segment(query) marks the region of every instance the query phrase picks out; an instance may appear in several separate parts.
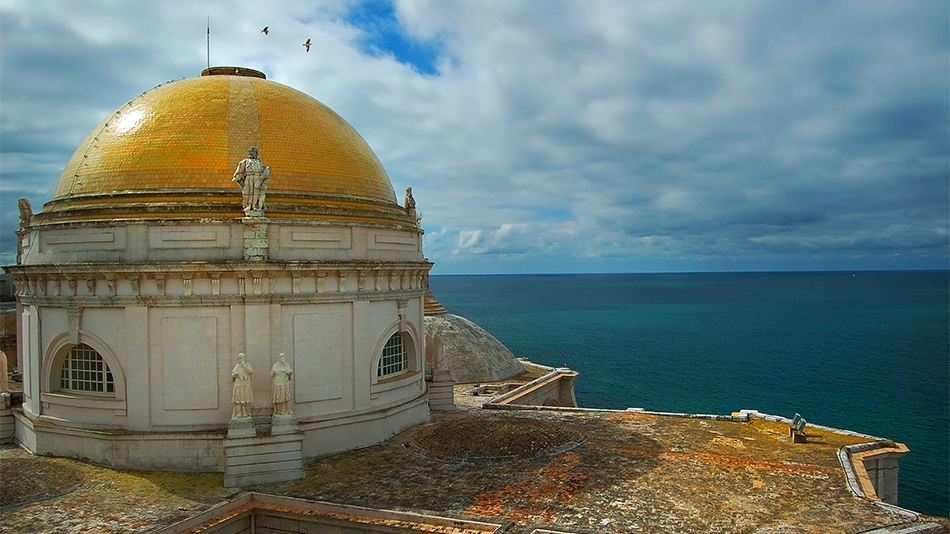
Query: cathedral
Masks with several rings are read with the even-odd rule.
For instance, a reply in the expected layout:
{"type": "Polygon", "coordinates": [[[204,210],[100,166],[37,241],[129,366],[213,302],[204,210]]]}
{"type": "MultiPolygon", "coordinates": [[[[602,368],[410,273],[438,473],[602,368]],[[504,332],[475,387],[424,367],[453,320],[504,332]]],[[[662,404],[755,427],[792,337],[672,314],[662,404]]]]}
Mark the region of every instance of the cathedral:
{"type": "Polygon", "coordinates": [[[298,459],[368,446],[428,420],[424,359],[424,300],[431,263],[422,255],[422,233],[410,190],[401,205],[380,161],[354,128],[332,110],[311,97],[248,68],[213,67],[198,77],[162,84],[123,105],[92,130],[67,163],[51,200],[35,215],[28,202],[21,203],[17,265],[8,267],[18,288],[18,335],[23,378],[23,405],[16,422],[17,440],[36,454],[77,457],[120,468],[223,471],[227,440],[286,434],[298,459]],[[273,378],[281,360],[292,380],[275,410],[273,378]]]}

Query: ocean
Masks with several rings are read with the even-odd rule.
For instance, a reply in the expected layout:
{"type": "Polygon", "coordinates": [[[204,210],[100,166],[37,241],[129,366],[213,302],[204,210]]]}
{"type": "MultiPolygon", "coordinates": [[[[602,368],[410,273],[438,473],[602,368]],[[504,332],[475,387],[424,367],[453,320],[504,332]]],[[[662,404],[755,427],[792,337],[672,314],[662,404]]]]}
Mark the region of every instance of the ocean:
{"type": "Polygon", "coordinates": [[[429,284],[436,298],[451,312],[476,322],[505,344],[516,355],[547,366],[565,365],[579,372],[574,388],[579,406],[618,409],[633,407],[659,411],[724,414],[748,408],[791,418],[797,412],[811,423],[856,431],[905,443],[912,451],[901,460],[899,496],[901,506],[928,514],[950,516],[950,288],[950,274],[946,271],[873,271],[865,272],[513,275],[432,276],[429,284]]]}

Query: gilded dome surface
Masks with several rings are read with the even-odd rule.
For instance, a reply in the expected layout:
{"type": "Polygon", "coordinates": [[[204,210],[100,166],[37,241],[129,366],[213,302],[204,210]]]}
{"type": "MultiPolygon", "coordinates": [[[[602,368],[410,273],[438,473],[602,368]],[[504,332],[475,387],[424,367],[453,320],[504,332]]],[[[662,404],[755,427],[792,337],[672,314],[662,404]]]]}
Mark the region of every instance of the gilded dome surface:
{"type": "Polygon", "coordinates": [[[157,218],[171,219],[243,216],[240,188],[231,181],[236,167],[252,146],[258,147],[261,161],[272,168],[266,203],[266,217],[274,218],[350,220],[406,225],[410,222],[397,202],[391,182],[377,157],[355,129],[328,107],[296,89],[268,80],[255,70],[215,66],[200,77],[167,83],[145,92],[105,118],[79,146],[64,169],[52,198],[35,220],[36,225],[81,221],[157,218]]]}

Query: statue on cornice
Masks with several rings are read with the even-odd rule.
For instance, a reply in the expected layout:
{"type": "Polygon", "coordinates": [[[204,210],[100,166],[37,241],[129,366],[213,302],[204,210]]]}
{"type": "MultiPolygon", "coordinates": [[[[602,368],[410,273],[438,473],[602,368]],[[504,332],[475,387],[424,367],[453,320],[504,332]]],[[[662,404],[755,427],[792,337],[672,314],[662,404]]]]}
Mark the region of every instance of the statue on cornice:
{"type": "Polygon", "coordinates": [[[31,204],[29,200],[25,198],[18,199],[18,204],[20,220],[20,229],[30,226],[33,215],[31,204]]]}
{"type": "Polygon", "coordinates": [[[417,226],[421,224],[421,214],[418,214],[416,210],[416,203],[414,198],[412,194],[412,188],[407,186],[406,193],[404,203],[404,208],[408,216],[415,222],[417,226]]]}
{"type": "Polygon", "coordinates": [[[242,191],[242,206],[247,217],[262,217],[264,213],[264,204],[266,191],[270,178],[270,167],[263,164],[259,158],[259,150],[253,146],[248,149],[248,157],[239,163],[232,180],[240,186],[242,191]]]}

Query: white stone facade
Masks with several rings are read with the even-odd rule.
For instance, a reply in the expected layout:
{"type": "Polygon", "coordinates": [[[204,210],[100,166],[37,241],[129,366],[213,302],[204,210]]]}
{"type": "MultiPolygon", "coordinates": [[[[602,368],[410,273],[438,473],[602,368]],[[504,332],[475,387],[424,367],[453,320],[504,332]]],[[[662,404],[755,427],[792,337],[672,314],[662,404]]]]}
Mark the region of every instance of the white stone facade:
{"type": "Polygon", "coordinates": [[[252,414],[257,423],[272,414],[269,371],[281,352],[293,369],[293,412],[303,436],[304,458],[375,444],[428,419],[424,365],[423,299],[431,265],[421,254],[421,230],[365,222],[328,224],[310,221],[233,219],[156,222],[72,223],[30,227],[20,231],[21,263],[11,267],[18,290],[18,340],[23,365],[24,401],[16,439],[36,453],[80,457],[116,467],[197,470],[224,470],[223,442],[232,413],[231,370],[240,352],[254,369],[252,414]],[[65,355],[80,343],[94,349],[112,372],[113,391],[85,394],[63,389],[60,382],[65,355]],[[383,379],[376,378],[385,344],[398,332],[407,356],[405,372],[383,379]],[[248,242],[247,234],[267,237],[260,254],[260,243],[248,242]]]}

